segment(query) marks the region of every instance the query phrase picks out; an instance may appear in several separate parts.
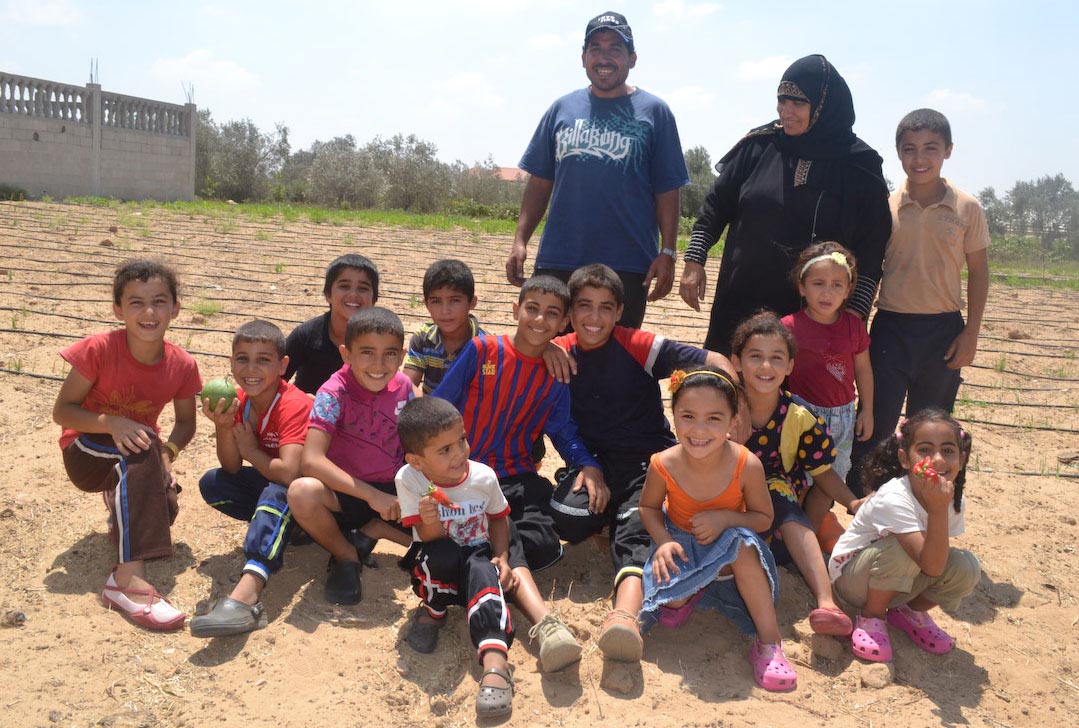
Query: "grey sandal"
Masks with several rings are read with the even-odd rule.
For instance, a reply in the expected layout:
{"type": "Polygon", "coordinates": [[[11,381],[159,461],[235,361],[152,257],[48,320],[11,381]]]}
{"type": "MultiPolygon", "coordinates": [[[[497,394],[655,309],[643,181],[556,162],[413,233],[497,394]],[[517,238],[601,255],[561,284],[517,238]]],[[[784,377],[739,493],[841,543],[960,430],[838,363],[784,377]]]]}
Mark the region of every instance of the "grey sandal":
{"type": "Polygon", "coordinates": [[[497,718],[509,715],[512,711],[512,701],[514,693],[514,682],[510,673],[506,670],[494,668],[485,671],[480,679],[481,683],[476,701],[477,718],[497,718]],[[482,685],[483,678],[490,674],[497,675],[507,683],[507,687],[502,688],[482,685]]]}
{"type": "Polygon", "coordinates": [[[258,602],[254,605],[249,605],[229,597],[225,597],[217,602],[210,612],[192,619],[189,626],[192,636],[206,638],[242,634],[267,627],[267,618],[262,603],[258,602]]]}

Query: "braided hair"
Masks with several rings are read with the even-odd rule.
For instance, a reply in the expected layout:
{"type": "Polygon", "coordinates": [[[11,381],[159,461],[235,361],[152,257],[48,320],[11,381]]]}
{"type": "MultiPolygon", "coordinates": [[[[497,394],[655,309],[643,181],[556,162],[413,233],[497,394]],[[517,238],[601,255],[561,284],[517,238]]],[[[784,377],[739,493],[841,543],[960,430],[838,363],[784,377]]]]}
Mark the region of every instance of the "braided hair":
{"type": "Polygon", "coordinates": [[[874,491],[890,480],[904,475],[908,472],[899,461],[898,453],[901,448],[910,448],[917,430],[923,425],[932,422],[940,422],[948,425],[954,429],[960,453],[964,459],[962,468],[953,480],[954,487],[953,506],[956,513],[960,512],[966,476],[966,467],[972,447],[971,435],[952,416],[940,409],[928,408],[918,412],[901,423],[896,432],[878,444],[862,465],[862,476],[868,492],[874,491]]]}

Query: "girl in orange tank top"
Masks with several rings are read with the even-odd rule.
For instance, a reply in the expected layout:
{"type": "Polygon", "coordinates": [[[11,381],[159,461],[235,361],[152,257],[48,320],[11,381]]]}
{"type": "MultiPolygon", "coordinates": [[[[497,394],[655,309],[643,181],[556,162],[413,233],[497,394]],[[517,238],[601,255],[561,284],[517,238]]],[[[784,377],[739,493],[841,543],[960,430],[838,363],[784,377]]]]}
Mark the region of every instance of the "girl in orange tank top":
{"type": "Polygon", "coordinates": [[[686,372],[676,371],[671,378],[673,423],[678,444],[652,457],[639,505],[641,520],[657,546],[644,567],[644,602],[640,619],[645,630],[657,621],[671,628],[683,625],[696,605],[713,608],[729,617],[742,631],[757,637],[748,655],[757,684],[768,690],[793,690],[797,677],[783,654],[775,611],[778,580],[770,550],[756,534],[769,527],[774,513],[759,459],[744,447],[727,438],[738,404],[738,388],[726,373],[705,366],[686,372]]]}

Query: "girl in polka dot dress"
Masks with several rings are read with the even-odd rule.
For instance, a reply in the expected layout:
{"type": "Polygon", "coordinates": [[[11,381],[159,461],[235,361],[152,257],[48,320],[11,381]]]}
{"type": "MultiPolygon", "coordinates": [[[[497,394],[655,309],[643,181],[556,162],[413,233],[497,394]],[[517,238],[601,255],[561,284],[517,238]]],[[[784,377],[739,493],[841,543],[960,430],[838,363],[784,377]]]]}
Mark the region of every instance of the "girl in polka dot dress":
{"type": "Polygon", "coordinates": [[[818,509],[822,516],[831,500],[836,500],[853,511],[860,505],[832,469],[836,449],[824,421],[812,413],[804,403],[782,387],[784,379],[792,370],[796,345],[792,335],[772,312],[761,312],[742,322],[736,330],[732,342],[732,363],[742,378],[753,430],[745,444],[762,462],[775,517],[768,531],[770,544],[778,562],[793,561],[815,597],[818,606],[809,615],[810,626],[816,633],[842,636],[850,634],[853,628],[852,620],[835,604],[822,552],[812,524],[803,507],[809,498],[826,505],[818,509]],[[813,476],[812,488],[807,476],[813,476]]]}

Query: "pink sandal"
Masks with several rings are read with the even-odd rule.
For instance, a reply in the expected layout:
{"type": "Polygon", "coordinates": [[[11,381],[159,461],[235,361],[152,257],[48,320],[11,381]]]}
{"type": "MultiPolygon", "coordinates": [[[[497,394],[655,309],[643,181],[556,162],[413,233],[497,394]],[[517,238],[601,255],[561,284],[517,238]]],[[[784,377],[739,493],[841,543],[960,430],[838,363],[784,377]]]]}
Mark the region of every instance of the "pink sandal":
{"type": "Polygon", "coordinates": [[[884,663],[892,661],[892,650],[886,624],[882,619],[857,616],[856,625],[851,635],[852,649],[855,655],[867,660],[884,663]]]}
{"type": "Polygon", "coordinates": [[[928,612],[913,610],[906,604],[887,610],[887,623],[905,632],[915,644],[925,651],[932,654],[946,654],[954,648],[955,643],[954,639],[940,628],[933,620],[928,612]]]}
{"type": "Polygon", "coordinates": [[[658,622],[668,628],[677,628],[685,625],[688,621],[696,604],[703,596],[705,590],[701,589],[692,596],[680,607],[674,607],[660,606],[658,622]]]}
{"type": "Polygon", "coordinates": [[[795,690],[797,684],[797,676],[790,664],[784,656],[781,644],[764,644],[757,640],[753,644],[748,654],[748,658],[753,668],[755,680],[758,686],[766,690],[775,692],[795,690]]]}
{"type": "Polygon", "coordinates": [[[111,609],[115,609],[137,625],[156,631],[168,631],[177,629],[183,626],[186,616],[183,612],[177,609],[166,599],[156,592],[152,586],[148,589],[118,586],[115,580],[114,574],[110,574],[101,594],[102,602],[111,609]],[[141,595],[149,598],[149,603],[143,604],[134,601],[127,595],[141,595]]]}
{"type": "Polygon", "coordinates": [[[853,625],[848,615],[837,607],[817,608],[809,613],[809,624],[814,633],[835,636],[846,636],[852,633],[853,625]]]}

